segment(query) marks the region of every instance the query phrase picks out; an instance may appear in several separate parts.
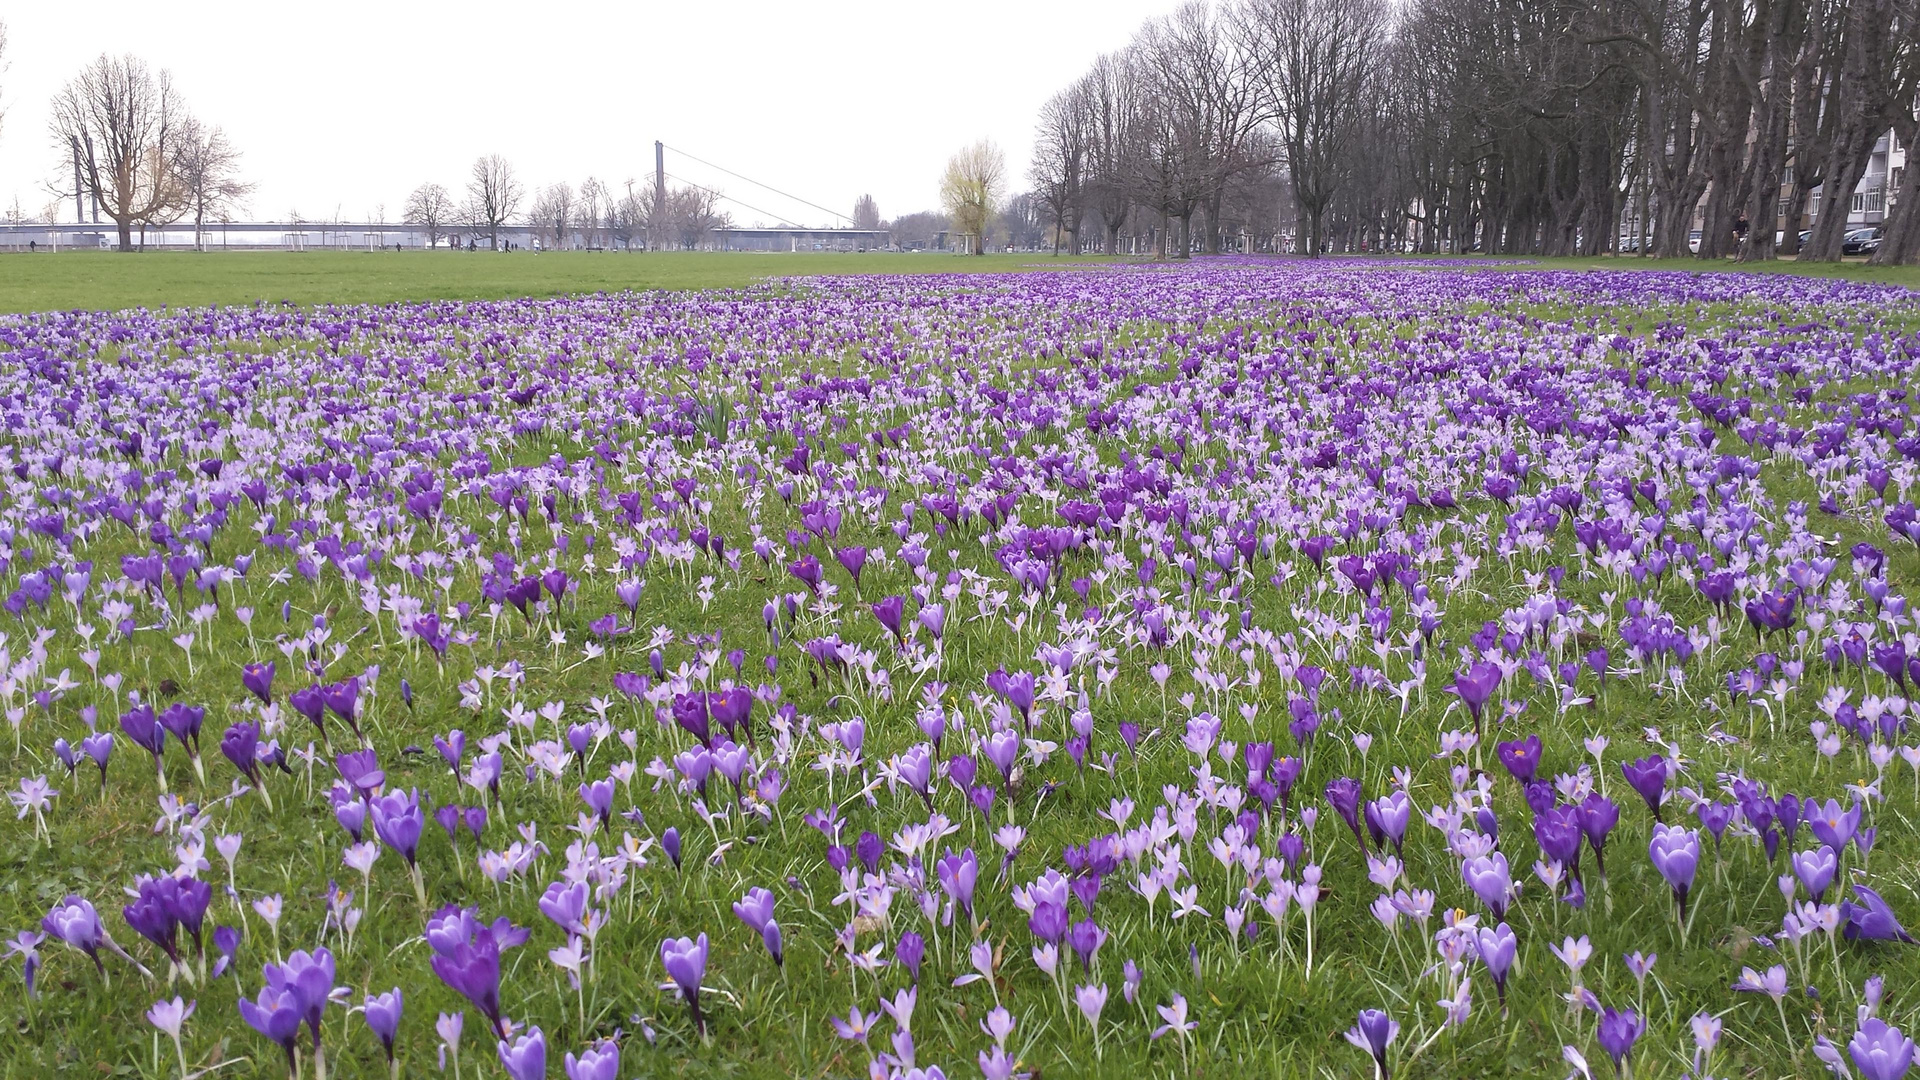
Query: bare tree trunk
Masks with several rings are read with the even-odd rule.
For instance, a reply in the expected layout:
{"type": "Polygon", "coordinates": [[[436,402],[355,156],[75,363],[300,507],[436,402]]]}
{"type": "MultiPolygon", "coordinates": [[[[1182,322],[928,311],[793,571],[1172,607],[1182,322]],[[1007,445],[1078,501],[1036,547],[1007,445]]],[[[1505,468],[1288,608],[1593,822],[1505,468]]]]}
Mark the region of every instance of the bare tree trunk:
{"type": "MultiPolygon", "coordinates": [[[[1871,265],[1909,265],[1920,261],[1920,162],[1913,161],[1910,149],[1910,162],[1905,169],[1890,219],[1880,246],[1868,260],[1871,265]]],[[[1920,134],[1920,125],[1911,117],[1902,117],[1893,128],[1903,144],[1911,147],[1913,139],[1920,134]]]]}

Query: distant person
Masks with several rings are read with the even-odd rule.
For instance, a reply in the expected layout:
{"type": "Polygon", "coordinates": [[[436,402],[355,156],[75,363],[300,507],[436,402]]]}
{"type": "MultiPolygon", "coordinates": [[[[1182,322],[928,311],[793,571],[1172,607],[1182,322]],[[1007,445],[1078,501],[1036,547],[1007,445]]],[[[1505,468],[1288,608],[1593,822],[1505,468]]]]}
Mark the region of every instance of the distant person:
{"type": "Polygon", "coordinates": [[[1748,234],[1750,228],[1748,218],[1743,212],[1736,220],[1733,226],[1733,231],[1737,242],[1743,242],[1748,234]]]}
{"type": "Polygon", "coordinates": [[[37,253],[37,240],[30,240],[30,253],[37,253]]]}

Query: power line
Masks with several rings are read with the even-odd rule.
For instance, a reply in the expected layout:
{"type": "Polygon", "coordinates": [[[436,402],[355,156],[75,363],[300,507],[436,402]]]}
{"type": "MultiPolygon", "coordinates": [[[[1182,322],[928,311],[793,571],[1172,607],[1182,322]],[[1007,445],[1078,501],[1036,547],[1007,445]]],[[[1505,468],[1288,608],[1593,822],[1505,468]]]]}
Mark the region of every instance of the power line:
{"type": "Polygon", "coordinates": [[[684,157],[792,200],[832,215],[841,220],[851,222],[851,218],[847,215],[786,192],[700,158],[677,148],[666,146],[665,148],[684,157]]]}
{"type": "Polygon", "coordinates": [[[784,217],[764,210],[727,195],[715,189],[686,180],[669,173],[664,176],[675,181],[706,192],[718,198],[735,204],[776,221],[785,221],[784,217]]]}

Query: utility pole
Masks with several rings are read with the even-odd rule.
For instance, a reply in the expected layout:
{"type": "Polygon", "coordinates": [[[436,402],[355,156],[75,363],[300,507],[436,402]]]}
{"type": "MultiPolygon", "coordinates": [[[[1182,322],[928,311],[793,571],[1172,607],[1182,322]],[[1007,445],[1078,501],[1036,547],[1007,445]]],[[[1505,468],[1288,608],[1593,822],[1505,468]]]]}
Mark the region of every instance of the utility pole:
{"type": "Polygon", "coordinates": [[[650,250],[658,250],[658,231],[664,224],[664,211],[666,199],[664,168],[664,146],[662,141],[656,140],[655,145],[656,169],[654,201],[649,220],[648,238],[650,250]]]}

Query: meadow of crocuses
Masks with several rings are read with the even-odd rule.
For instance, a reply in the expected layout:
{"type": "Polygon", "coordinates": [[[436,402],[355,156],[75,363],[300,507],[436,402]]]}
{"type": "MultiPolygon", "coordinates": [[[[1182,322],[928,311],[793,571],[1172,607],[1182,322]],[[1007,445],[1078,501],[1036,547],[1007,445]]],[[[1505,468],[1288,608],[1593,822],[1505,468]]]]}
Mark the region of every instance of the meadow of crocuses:
{"type": "Polygon", "coordinates": [[[1920,644],[1909,594],[1920,582],[1920,306],[1905,289],[1789,277],[1224,261],[1000,276],[820,279],[743,291],[487,303],[41,314],[0,319],[0,701],[11,817],[0,835],[6,1076],[896,1077],[1251,1076],[1903,1077],[1913,1062],[1920,960],[1904,925],[1920,922],[1920,644]]]}

